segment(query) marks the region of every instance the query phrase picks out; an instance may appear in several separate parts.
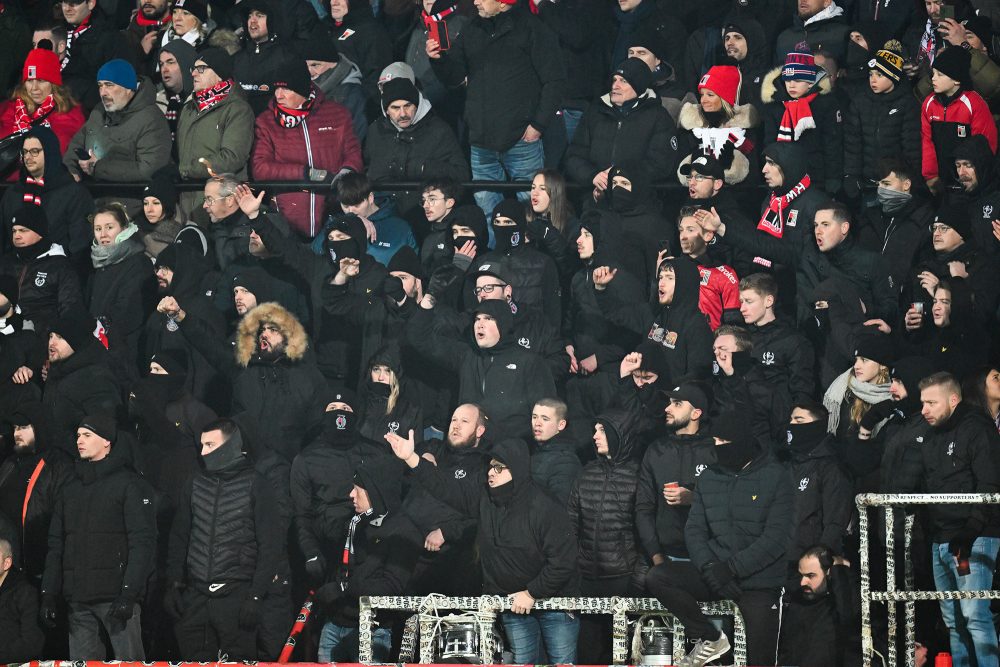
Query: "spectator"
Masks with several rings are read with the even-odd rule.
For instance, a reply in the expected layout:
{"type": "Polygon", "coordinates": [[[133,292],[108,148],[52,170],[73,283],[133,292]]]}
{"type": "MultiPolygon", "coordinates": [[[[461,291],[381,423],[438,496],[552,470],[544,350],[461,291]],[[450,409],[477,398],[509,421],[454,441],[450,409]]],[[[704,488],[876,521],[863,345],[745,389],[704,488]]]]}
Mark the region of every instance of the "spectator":
{"type": "MultiPolygon", "coordinates": [[[[416,251],[417,245],[408,221],[398,216],[395,202],[391,198],[380,196],[377,200],[367,176],[361,173],[350,173],[343,176],[336,182],[336,190],[341,209],[346,213],[358,216],[365,226],[367,240],[367,254],[386,267],[390,260],[402,246],[409,246],[416,251]]],[[[318,235],[313,242],[314,250],[320,245],[322,236],[318,235]]],[[[323,233],[328,234],[330,225],[329,220],[324,227],[323,233]]]]}
{"type": "Polygon", "coordinates": [[[962,389],[970,404],[978,406],[997,426],[998,432],[1000,432],[1000,371],[990,366],[984,366],[966,380],[962,389]]]}
{"type": "Polygon", "coordinates": [[[823,397],[823,404],[829,412],[827,431],[838,439],[841,445],[849,439],[867,431],[872,437],[878,433],[888,416],[888,411],[880,410],[874,413],[880,417],[875,423],[864,423],[864,418],[877,404],[889,401],[889,374],[894,355],[892,344],[888,336],[880,333],[872,333],[859,341],[853,366],[835,379],[827,389],[823,397]]]}
{"type": "MultiPolygon", "coordinates": [[[[262,180],[310,181],[329,184],[350,171],[363,171],[361,151],[353,131],[349,112],[335,101],[328,99],[312,84],[304,60],[290,60],[273,66],[271,83],[275,97],[267,106],[267,112],[258,116],[255,125],[255,140],[252,156],[252,169],[255,178],[262,180]]],[[[310,191],[277,195],[276,203],[294,231],[302,237],[311,239],[319,233],[326,202],[314,189],[310,191]]]]}
{"type": "Polygon", "coordinates": [[[941,170],[940,165],[947,163],[948,156],[952,155],[959,139],[980,133],[987,138],[991,152],[995,155],[997,147],[997,131],[987,106],[979,94],[973,91],[969,77],[969,54],[962,48],[951,47],[944,50],[935,58],[932,78],[933,92],[924,99],[921,108],[922,174],[930,189],[938,191],[954,183],[955,175],[949,170],[941,170]]]}
{"type": "Polygon", "coordinates": [[[682,63],[684,48],[688,33],[684,26],[666,6],[653,0],[627,0],[614,10],[614,19],[617,25],[610,55],[610,64],[612,69],[619,67],[627,58],[627,51],[635,35],[643,32],[644,27],[651,27],[657,34],[670,36],[664,45],[665,49],[664,59],[676,68],[682,63]]]}
{"type": "MultiPolygon", "coordinates": [[[[21,81],[14,90],[11,101],[0,103],[0,135],[7,136],[15,132],[28,130],[41,124],[51,129],[58,136],[60,153],[66,151],[72,138],[84,124],[85,120],[80,104],[74,99],[70,90],[64,86],[59,59],[50,49],[35,49],[27,54],[22,71],[21,81]]],[[[16,174],[12,173],[7,180],[16,180],[16,174]]]]}
{"type": "MultiPolygon", "coordinates": [[[[419,254],[422,267],[425,274],[430,275],[436,268],[451,264],[454,253],[451,230],[453,212],[458,213],[455,208],[462,194],[459,183],[447,177],[431,179],[425,182],[421,197],[421,205],[427,225],[419,254]]],[[[475,214],[482,218],[481,211],[476,210],[475,214]]],[[[464,210],[458,217],[468,212],[464,210]]]]}
{"type": "Polygon", "coordinates": [[[689,97],[687,87],[682,79],[683,75],[679,63],[672,63],[667,60],[668,46],[671,42],[670,36],[659,32],[652,25],[640,27],[631,37],[627,57],[642,60],[651,70],[653,77],[650,87],[660,99],[659,100],[676,124],[683,100],[689,97]]]}
{"type": "Polygon", "coordinates": [[[143,191],[143,209],[135,221],[137,225],[148,256],[155,260],[158,255],[172,243],[188,244],[205,257],[209,248],[208,238],[198,226],[191,222],[187,222],[183,211],[178,207],[176,188],[172,179],[164,169],[154,174],[143,191]]]}
{"type": "Polygon", "coordinates": [[[769,48],[769,40],[760,22],[753,18],[752,12],[747,12],[741,8],[730,13],[722,22],[721,44],[717,44],[702,31],[693,33],[688,41],[684,66],[684,78],[689,88],[695,86],[710,66],[728,64],[739,67],[741,78],[737,101],[737,105],[757,104],[760,99],[760,89],[764,76],[770,67],[772,55],[769,48]]]}
{"type": "Polygon", "coordinates": [[[357,65],[338,52],[334,42],[318,37],[314,38],[300,45],[299,49],[306,62],[312,82],[325,97],[340,104],[348,110],[351,116],[354,133],[359,142],[364,142],[369,124],[365,114],[365,95],[362,85],[362,75],[357,65]]]}
{"type": "MultiPolygon", "coordinates": [[[[965,17],[948,18],[938,21],[934,28],[940,46],[966,48],[970,56],[970,79],[974,90],[982,96],[992,110],[997,104],[1000,93],[1000,65],[996,62],[993,44],[994,34],[990,19],[985,16],[969,12],[965,17]]],[[[924,67],[919,70],[921,75],[915,86],[919,99],[932,92],[931,67],[925,60],[924,67]]]]}
{"type": "Polygon", "coordinates": [[[562,262],[558,261],[548,240],[553,229],[565,241],[565,237],[577,228],[578,222],[568,195],[565,178],[560,171],[553,169],[543,169],[536,174],[532,180],[530,191],[528,219],[529,229],[533,237],[538,237],[537,242],[547,250],[561,268],[562,262]],[[539,235],[538,230],[544,232],[539,235]]]}
{"type": "Polygon", "coordinates": [[[139,6],[138,11],[133,11],[127,27],[121,31],[121,35],[131,48],[131,59],[143,76],[151,76],[157,69],[157,48],[164,32],[172,25],[172,14],[169,0],[145,0],[139,6]]]}
{"type": "MultiPolygon", "coordinates": [[[[368,166],[368,178],[376,188],[380,182],[403,182],[429,178],[450,178],[460,182],[469,179],[469,167],[453,131],[432,109],[430,101],[406,78],[394,78],[382,85],[381,106],[383,117],[373,122],[366,133],[365,162],[368,166]]],[[[417,205],[417,192],[395,192],[398,207],[403,217],[410,217],[417,205]]]]}
{"type": "Polygon", "coordinates": [[[712,391],[713,405],[710,417],[714,418],[723,413],[738,412],[748,415],[752,430],[761,448],[781,454],[780,446],[786,437],[787,417],[777,411],[787,405],[778,392],[766,380],[762,364],[758,363],[753,354],[753,343],[749,331],[742,327],[724,324],[714,331],[712,391]]]}
{"type": "Polygon", "coordinates": [[[993,164],[993,154],[985,137],[978,135],[974,135],[956,145],[953,153],[957,182],[961,189],[956,188],[948,203],[964,205],[968,208],[972,237],[970,241],[974,242],[983,253],[995,257],[1000,253],[1000,240],[995,232],[1000,226],[993,224],[993,220],[998,219],[991,214],[994,209],[1000,211],[1000,182],[993,164]]]}
{"type": "Polygon", "coordinates": [[[13,276],[2,276],[0,280],[0,343],[0,367],[7,369],[8,374],[0,383],[3,389],[0,395],[0,418],[9,419],[15,409],[23,403],[36,400],[40,395],[40,385],[30,380],[40,372],[44,357],[41,340],[35,332],[33,323],[24,319],[17,303],[18,284],[13,276]]]}
{"type": "Polygon", "coordinates": [[[805,0],[797,5],[797,12],[792,21],[792,25],[781,32],[776,39],[774,55],[774,63],[784,62],[787,55],[799,49],[799,43],[804,40],[812,50],[817,50],[821,47],[830,52],[838,61],[843,62],[847,51],[850,28],[845,13],[845,9],[832,0],[805,0]]]}
{"type": "Polygon", "coordinates": [[[45,638],[38,624],[38,597],[36,591],[19,571],[14,568],[13,547],[7,540],[0,540],[0,647],[0,659],[7,661],[29,661],[42,654],[45,638]]]}
{"type": "Polygon", "coordinates": [[[183,40],[172,40],[159,49],[158,62],[161,85],[157,90],[156,102],[167,120],[172,140],[172,155],[176,160],[176,142],[178,122],[182,108],[190,101],[194,84],[192,76],[192,70],[197,58],[197,51],[189,44],[183,40]]]}
{"type": "Polygon", "coordinates": [[[119,429],[113,417],[105,415],[87,415],[80,420],[75,441],[79,459],[74,469],[75,475],[66,483],[53,515],[42,587],[41,619],[52,629],[56,620],[57,600],[60,596],[68,603],[70,656],[76,660],[88,659],[143,660],[145,655],[141,636],[140,601],[153,566],[156,542],[155,515],[152,488],[130,467],[129,456],[133,441],[124,429],[119,429]],[[101,637],[102,631],[107,634],[112,648],[108,656],[101,637]]]}
{"type": "Polygon", "coordinates": [[[163,33],[160,42],[161,48],[175,40],[182,39],[200,52],[208,47],[208,40],[216,28],[216,24],[208,15],[208,7],[205,0],[174,0],[171,15],[171,23],[163,33]]]}
{"type": "MultiPolygon", "coordinates": [[[[722,324],[723,320],[738,322],[741,318],[736,315],[740,307],[738,280],[734,269],[709,255],[709,245],[714,237],[714,233],[703,230],[694,219],[695,208],[683,207],[678,214],[679,246],[682,253],[697,263],[700,277],[699,296],[699,310],[707,317],[710,328],[714,331],[722,324]]],[[[687,171],[693,181],[703,177],[697,170],[713,171],[712,163],[706,157],[700,157],[680,168],[687,171]]],[[[717,172],[713,174],[706,174],[707,178],[717,179],[721,174],[717,172]]]]}
{"type": "Polygon", "coordinates": [[[137,178],[146,179],[169,162],[170,133],[168,124],[155,105],[155,88],[148,78],[138,78],[131,64],[124,60],[116,59],[105,63],[97,73],[98,91],[102,108],[93,109],[84,127],[74,135],[63,161],[77,181],[86,176],[98,181],[128,181],[137,178]]]}
{"type": "MultiPolygon", "coordinates": [[[[700,99],[698,103],[688,102],[681,107],[679,118],[678,147],[681,155],[710,155],[729,164],[725,168],[725,182],[731,185],[744,181],[756,168],[755,140],[760,119],[752,103],[738,104],[742,82],[740,69],[734,66],[713,66],[700,80],[698,87],[700,99]]],[[[694,158],[688,157],[681,161],[681,168],[694,158]]],[[[686,175],[678,169],[679,177],[686,175]]],[[[687,184],[682,177],[682,184],[687,184]]]]}
{"type": "Polygon", "coordinates": [[[701,666],[730,650],[729,638],[709,622],[699,609],[698,600],[732,599],[740,609],[746,624],[747,663],[765,664],[773,661],[776,653],[780,615],[779,591],[785,575],[785,556],[789,541],[792,516],[792,488],[786,468],[757,450],[743,420],[736,414],[720,416],[713,430],[716,440],[716,463],[703,472],[691,499],[691,509],[684,533],[691,560],[667,563],[659,570],[660,574],[647,576],[647,586],[663,605],[683,623],[689,637],[698,641],[681,664],[701,666]],[[757,497],[751,505],[735,501],[748,496],[757,497]]]}
{"type": "Polygon", "coordinates": [[[371,6],[363,0],[330,0],[329,41],[337,44],[337,51],[345,56],[359,67],[362,75],[362,83],[366,97],[367,116],[370,121],[376,119],[379,100],[379,76],[383,69],[392,62],[393,48],[390,37],[380,22],[375,19],[371,6]]]}
{"type": "Polygon", "coordinates": [[[602,193],[611,187],[609,173],[614,166],[627,162],[641,164],[649,175],[669,173],[675,169],[677,158],[677,145],[673,121],[657,99],[656,95],[649,87],[652,83],[652,74],[646,64],[637,58],[629,58],[613,72],[610,92],[601,99],[602,104],[592,106],[584,115],[566,156],[566,172],[570,179],[580,185],[593,186],[596,192],[602,193]]]}
{"type": "Polygon", "coordinates": [[[408,40],[404,61],[413,68],[416,80],[420,82],[420,89],[430,103],[446,114],[446,120],[452,127],[461,114],[462,97],[444,85],[435,73],[425,48],[426,42],[430,35],[429,28],[435,21],[443,26],[437,29],[446,33],[450,41],[456,41],[470,23],[470,17],[456,10],[458,6],[453,0],[421,0],[419,18],[414,24],[408,40]]]}
{"type": "Polygon", "coordinates": [[[53,51],[61,62],[65,55],[67,47],[67,26],[61,19],[61,9],[59,13],[60,18],[57,22],[54,18],[47,18],[40,21],[36,26],[32,36],[31,45],[35,48],[44,48],[53,51]]]}
{"type": "MultiPolygon", "coordinates": [[[[544,155],[541,139],[548,124],[561,106],[566,77],[558,52],[556,38],[542,21],[508,0],[489,0],[477,8],[479,15],[446,51],[433,39],[427,39],[426,51],[436,74],[447,87],[468,86],[464,120],[468,125],[473,180],[526,180],[543,167],[544,155]],[[502,76],[488,64],[505,62],[502,76]]],[[[475,192],[476,202],[488,216],[503,197],[494,192],[475,192]]],[[[522,202],[527,199],[526,193],[518,193],[522,202]]]]}
{"type": "Polygon", "coordinates": [[[934,364],[924,357],[904,357],[896,361],[890,374],[891,381],[890,390],[892,413],[883,427],[882,447],[879,442],[870,443],[860,436],[854,451],[848,450],[848,463],[855,475],[859,476],[871,472],[873,467],[878,470],[878,490],[882,493],[903,493],[905,480],[917,478],[921,464],[921,444],[928,431],[929,427],[921,412],[919,382],[934,373],[934,364]]]}
{"type": "Polygon", "coordinates": [[[382,346],[370,359],[368,366],[368,376],[359,383],[359,395],[360,411],[357,428],[360,436],[375,443],[387,432],[407,432],[411,430],[421,434],[425,426],[418,395],[405,376],[400,352],[396,343],[382,346]]]}
{"type": "Polygon", "coordinates": [[[97,75],[100,68],[113,59],[126,57],[125,50],[118,41],[118,34],[109,23],[103,11],[97,8],[97,0],[68,0],[60,5],[67,27],[65,52],[61,58],[62,78],[76,100],[81,102],[86,113],[97,107],[100,100],[97,75]]]}
{"type": "Polygon", "coordinates": [[[960,280],[946,279],[935,285],[932,299],[913,303],[904,320],[905,332],[901,338],[901,348],[911,354],[921,355],[933,362],[936,367],[952,369],[958,376],[966,377],[975,370],[979,357],[974,350],[988,348],[990,344],[990,335],[976,318],[973,305],[974,297],[960,280]],[[925,309],[930,306],[929,312],[919,314],[918,308],[925,309]]]}
{"type": "Polygon", "coordinates": [[[577,454],[578,447],[571,439],[566,429],[567,405],[557,398],[546,397],[537,402],[532,409],[531,420],[532,433],[536,447],[531,458],[531,473],[534,483],[545,490],[565,506],[582,467],[577,454]]]}
{"type": "Polygon", "coordinates": [[[195,474],[186,486],[185,497],[171,530],[167,571],[169,582],[164,604],[176,620],[175,633],[183,655],[206,660],[223,652],[235,659],[253,660],[257,657],[256,637],[269,585],[277,573],[282,543],[276,510],[276,491],[262,474],[256,471],[245,454],[243,435],[235,422],[223,418],[206,425],[201,434],[201,455],[204,471],[195,474]]]}

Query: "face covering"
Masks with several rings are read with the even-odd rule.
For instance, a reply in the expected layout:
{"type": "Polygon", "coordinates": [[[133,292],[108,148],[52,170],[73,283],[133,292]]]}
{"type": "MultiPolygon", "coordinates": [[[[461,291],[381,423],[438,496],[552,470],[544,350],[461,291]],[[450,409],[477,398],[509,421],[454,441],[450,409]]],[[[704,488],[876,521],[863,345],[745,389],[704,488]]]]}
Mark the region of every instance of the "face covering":
{"type": "Polygon", "coordinates": [[[514,492],[514,483],[513,480],[499,487],[491,487],[487,486],[487,490],[491,501],[495,504],[503,505],[508,503],[513,498],[514,492]]]}
{"type": "Polygon", "coordinates": [[[614,186],[611,191],[611,207],[614,211],[619,212],[630,210],[634,206],[635,200],[635,193],[620,186],[614,186]]]}
{"type": "Polygon", "coordinates": [[[715,451],[718,464],[726,470],[733,473],[737,473],[742,470],[747,463],[752,460],[755,449],[751,439],[742,438],[726,444],[716,446],[715,451]]]}
{"type": "Polygon", "coordinates": [[[883,186],[878,186],[876,194],[877,200],[881,205],[884,212],[891,213],[899,210],[905,206],[912,198],[911,194],[894,190],[883,186]]]}
{"type": "Polygon", "coordinates": [[[186,377],[183,375],[172,375],[150,374],[146,379],[147,386],[159,399],[163,401],[176,399],[182,393],[186,377]]]}
{"type": "Polygon", "coordinates": [[[355,239],[331,240],[327,239],[324,243],[324,247],[327,252],[331,262],[336,264],[342,259],[347,258],[360,259],[360,253],[355,239]]]}
{"type": "Polygon", "coordinates": [[[521,245],[522,235],[520,231],[516,225],[508,226],[494,226],[494,233],[496,244],[496,250],[501,252],[506,251],[521,245]]]}
{"type": "Polygon", "coordinates": [[[743,377],[752,367],[754,363],[754,360],[750,351],[736,351],[731,354],[731,357],[734,374],[739,377],[743,377]]]}
{"type": "Polygon", "coordinates": [[[376,398],[387,399],[391,392],[391,388],[389,384],[378,382],[372,382],[369,389],[370,395],[376,398]]]}
{"type": "Polygon", "coordinates": [[[800,452],[804,453],[812,451],[826,436],[827,425],[826,421],[821,419],[814,422],[802,424],[789,424],[787,431],[787,443],[789,448],[794,452],[800,452]]]}
{"type": "Polygon", "coordinates": [[[207,472],[217,472],[225,470],[244,460],[245,456],[242,450],[242,438],[238,430],[223,444],[211,452],[202,456],[202,461],[207,472]]]}
{"type": "Polygon", "coordinates": [[[352,439],[355,431],[354,414],[345,410],[338,409],[331,411],[325,412],[323,419],[323,433],[328,440],[334,443],[344,442],[352,439]]]}
{"type": "MultiPolygon", "coordinates": [[[[458,236],[453,238],[453,246],[456,251],[460,249],[466,242],[471,241],[476,242],[477,240],[475,236],[458,236]]],[[[477,246],[477,251],[480,250],[477,246]]]]}

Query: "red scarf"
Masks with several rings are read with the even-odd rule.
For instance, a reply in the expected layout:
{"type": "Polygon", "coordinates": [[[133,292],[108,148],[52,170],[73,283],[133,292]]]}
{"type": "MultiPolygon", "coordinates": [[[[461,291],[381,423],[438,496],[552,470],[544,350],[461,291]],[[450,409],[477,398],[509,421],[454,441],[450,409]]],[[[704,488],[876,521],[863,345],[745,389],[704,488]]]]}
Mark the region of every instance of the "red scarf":
{"type": "Polygon", "coordinates": [[[304,119],[308,116],[315,101],[316,95],[315,90],[311,90],[309,97],[299,109],[291,109],[276,103],[274,111],[275,118],[280,127],[289,129],[294,128],[300,125],[304,119]]]}
{"type": "Polygon", "coordinates": [[[817,97],[818,93],[813,93],[795,100],[783,101],[784,111],[778,130],[777,141],[793,142],[798,141],[805,130],[816,128],[815,121],[809,104],[817,97]]]}
{"type": "Polygon", "coordinates": [[[217,105],[228,97],[233,87],[234,82],[231,78],[220,82],[209,88],[194,93],[194,97],[198,108],[199,113],[210,109],[217,105]]]}
{"type": "Polygon", "coordinates": [[[807,173],[799,182],[784,195],[778,197],[772,190],[769,203],[758,224],[757,229],[765,232],[777,238],[782,238],[785,224],[785,210],[790,206],[792,202],[808,189],[811,183],[810,177],[807,173]]]}
{"type": "Polygon", "coordinates": [[[172,18],[169,14],[158,20],[145,18],[140,11],[136,15],[135,19],[137,25],[144,27],[164,27],[169,26],[172,22],[172,18]]]}
{"type": "MultiPolygon", "coordinates": [[[[41,118],[43,119],[51,113],[55,107],[53,96],[49,95],[37,109],[31,115],[27,111],[27,107],[24,101],[19,98],[15,100],[14,117],[14,129],[17,131],[24,131],[30,128],[34,120],[41,118]]],[[[42,120],[41,124],[49,127],[50,125],[47,120],[42,120]]]]}
{"type": "Polygon", "coordinates": [[[422,19],[425,27],[425,31],[429,31],[431,22],[440,22],[456,11],[457,6],[453,6],[433,15],[429,15],[426,11],[422,10],[422,19]]]}
{"type": "Polygon", "coordinates": [[[26,204],[33,204],[37,206],[41,206],[41,194],[44,188],[44,178],[35,179],[29,175],[24,179],[25,190],[22,201],[26,204]]]}
{"type": "Polygon", "coordinates": [[[66,49],[63,61],[61,63],[61,70],[65,69],[65,66],[69,63],[73,41],[83,35],[91,27],[90,20],[93,14],[91,14],[78,26],[67,34],[67,38],[66,49]]]}

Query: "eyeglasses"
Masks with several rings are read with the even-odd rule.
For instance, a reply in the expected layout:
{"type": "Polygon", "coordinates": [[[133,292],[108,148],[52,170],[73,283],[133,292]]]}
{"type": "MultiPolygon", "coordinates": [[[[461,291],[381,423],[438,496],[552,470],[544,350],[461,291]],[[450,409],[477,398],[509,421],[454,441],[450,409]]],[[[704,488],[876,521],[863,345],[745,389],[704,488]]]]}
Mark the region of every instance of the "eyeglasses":
{"type": "Polygon", "coordinates": [[[202,74],[207,70],[211,69],[211,66],[207,65],[195,65],[191,67],[191,73],[195,73],[202,74]]]}
{"type": "Polygon", "coordinates": [[[480,286],[475,287],[474,290],[475,295],[478,296],[481,294],[490,294],[497,288],[501,288],[506,287],[507,284],[499,283],[497,284],[491,284],[480,286]]]}
{"type": "Polygon", "coordinates": [[[424,204],[429,204],[433,205],[444,200],[444,197],[438,197],[432,196],[430,197],[422,197],[420,201],[424,204]]]}
{"type": "Polygon", "coordinates": [[[227,195],[220,197],[214,197],[208,196],[203,199],[203,203],[206,205],[211,206],[218,202],[233,196],[235,195],[227,195]]]}
{"type": "Polygon", "coordinates": [[[930,226],[930,231],[933,233],[944,233],[952,229],[952,227],[948,225],[944,224],[937,223],[930,226]]]}
{"type": "Polygon", "coordinates": [[[699,183],[703,182],[707,180],[714,180],[713,177],[700,174],[693,173],[688,175],[686,179],[689,183],[693,181],[699,183]]]}
{"type": "Polygon", "coordinates": [[[20,151],[22,156],[29,157],[27,156],[33,157],[37,157],[43,152],[43,148],[31,148],[27,149],[23,149],[20,151]]]}
{"type": "Polygon", "coordinates": [[[500,463],[494,463],[489,466],[490,470],[499,475],[505,470],[509,468],[507,465],[500,463]]]}

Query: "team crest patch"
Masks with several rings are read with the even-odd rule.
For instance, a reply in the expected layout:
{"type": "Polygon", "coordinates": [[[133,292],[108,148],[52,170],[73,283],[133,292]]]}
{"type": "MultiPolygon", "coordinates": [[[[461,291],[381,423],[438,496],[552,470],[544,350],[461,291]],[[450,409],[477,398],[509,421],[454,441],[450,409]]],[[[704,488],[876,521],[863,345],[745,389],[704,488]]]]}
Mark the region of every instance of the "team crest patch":
{"type": "Polygon", "coordinates": [[[708,286],[710,280],[711,274],[711,270],[704,268],[700,268],[699,271],[701,279],[700,284],[702,286],[708,286]]]}
{"type": "Polygon", "coordinates": [[[47,272],[37,272],[34,281],[35,286],[39,287],[43,287],[45,285],[47,277],[47,272]]]}
{"type": "Polygon", "coordinates": [[[993,205],[985,205],[983,208],[983,219],[991,219],[992,217],[993,209],[993,205]]]}
{"type": "Polygon", "coordinates": [[[525,348],[526,349],[530,349],[530,342],[529,338],[525,337],[522,337],[518,339],[518,344],[525,348]]]}
{"type": "Polygon", "coordinates": [[[465,470],[463,469],[457,469],[454,474],[455,479],[461,479],[465,478],[467,474],[465,470]]]}
{"type": "Polygon", "coordinates": [[[346,426],[347,421],[345,416],[339,415],[336,420],[336,428],[339,430],[344,430],[346,426]]]}
{"type": "Polygon", "coordinates": [[[804,477],[799,481],[798,489],[800,492],[805,491],[808,487],[810,480],[808,477],[804,477]]]}
{"type": "Polygon", "coordinates": [[[396,433],[399,430],[400,426],[399,422],[395,421],[388,423],[388,427],[389,429],[392,433],[396,433]]]}
{"type": "Polygon", "coordinates": [[[775,361],[775,357],[774,353],[769,351],[764,353],[761,358],[762,365],[768,365],[766,366],[774,365],[775,361]]]}
{"type": "Polygon", "coordinates": [[[514,232],[511,236],[511,246],[515,247],[519,245],[521,237],[520,236],[520,232],[514,232]]]}
{"type": "Polygon", "coordinates": [[[787,226],[792,227],[796,226],[798,211],[797,209],[792,209],[794,210],[789,211],[786,221],[787,226]]]}
{"type": "Polygon", "coordinates": [[[346,29],[343,33],[338,39],[340,41],[346,40],[355,34],[355,31],[351,29],[346,29]]]}
{"type": "Polygon", "coordinates": [[[663,340],[663,345],[671,349],[675,349],[677,343],[678,337],[678,332],[666,331],[663,340]]]}
{"type": "Polygon", "coordinates": [[[957,128],[957,132],[958,136],[963,138],[967,136],[967,130],[965,126],[960,124],[957,128]]]}

